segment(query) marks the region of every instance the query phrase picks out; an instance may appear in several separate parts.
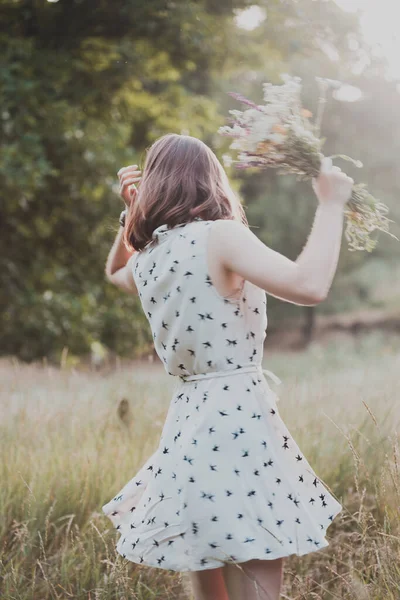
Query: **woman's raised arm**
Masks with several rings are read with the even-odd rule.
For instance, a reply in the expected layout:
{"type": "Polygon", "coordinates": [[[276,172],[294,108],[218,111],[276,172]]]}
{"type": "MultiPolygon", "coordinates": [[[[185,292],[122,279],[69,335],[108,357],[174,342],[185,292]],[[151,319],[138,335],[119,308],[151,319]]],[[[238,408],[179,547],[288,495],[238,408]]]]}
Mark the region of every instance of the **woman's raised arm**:
{"type": "Polygon", "coordinates": [[[343,225],[343,214],[344,206],[350,197],[353,180],[345,175],[339,168],[331,166],[331,162],[326,161],[320,176],[312,183],[319,201],[310,235],[304,248],[295,262],[275,251],[259,240],[252,231],[239,221],[218,220],[210,234],[210,249],[221,262],[221,266],[238,274],[277,298],[299,305],[316,305],[326,298],[336,271],[340,250],[343,225]]]}
{"type": "MultiPolygon", "coordinates": [[[[137,294],[138,292],[134,280],[132,270],[130,264],[131,259],[134,259],[134,252],[128,250],[123,241],[124,228],[120,227],[106,261],[105,272],[107,279],[112,283],[118,287],[129,293],[137,294]]],[[[141,171],[137,170],[137,165],[131,165],[117,171],[120,182],[120,194],[125,203],[126,207],[129,207],[137,192],[136,184],[140,181],[141,177],[140,175],[141,171]]]]}

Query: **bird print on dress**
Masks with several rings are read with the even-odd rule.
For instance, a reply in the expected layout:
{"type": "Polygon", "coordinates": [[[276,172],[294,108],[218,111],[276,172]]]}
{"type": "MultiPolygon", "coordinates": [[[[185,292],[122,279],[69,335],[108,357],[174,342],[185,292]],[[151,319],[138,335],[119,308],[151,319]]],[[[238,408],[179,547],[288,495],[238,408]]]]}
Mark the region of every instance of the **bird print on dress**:
{"type": "Polygon", "coordinates": [[[288,430],[279,413],[276,396],[263,374],[261,365],[267,325],[266,292],[245,280],[236,298],[225,298],[218,293],[211,279],[206,258],[207,240],[214,221],[197,220],[170,228],[163,224],[155,230],[151,241],[135,258],[132,268],[141,303],[151,329],[155,348],[168,374],[177,378],[177,388],[172,397],[157,449],[133,477],[102,509],[119,533],[116,550],[125,558],[138,564],[177,571],[191,571],[215,568],[227,562],[242,562],[252,559],[274,559],[293,554],[302,555],[327,547],[326,531],[342,507],[315,473],[288,430]]]}

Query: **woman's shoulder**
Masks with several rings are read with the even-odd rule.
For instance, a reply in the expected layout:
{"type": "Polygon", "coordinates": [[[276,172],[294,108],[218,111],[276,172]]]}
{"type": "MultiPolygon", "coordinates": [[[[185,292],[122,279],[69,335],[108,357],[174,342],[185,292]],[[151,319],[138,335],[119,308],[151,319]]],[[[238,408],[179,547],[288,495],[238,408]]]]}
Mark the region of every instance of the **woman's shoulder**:
{"type": "Polygon", "coordinates": [[[243,238],[249,230],[248,226],[238,220],[234,219],[215,219],[217,220],[206,222],[211,226],[209,231],[213,230],[213,237],[218,238],[220,243],[228,242],[234,239],[237,239],[237,235],[243,238]]]}

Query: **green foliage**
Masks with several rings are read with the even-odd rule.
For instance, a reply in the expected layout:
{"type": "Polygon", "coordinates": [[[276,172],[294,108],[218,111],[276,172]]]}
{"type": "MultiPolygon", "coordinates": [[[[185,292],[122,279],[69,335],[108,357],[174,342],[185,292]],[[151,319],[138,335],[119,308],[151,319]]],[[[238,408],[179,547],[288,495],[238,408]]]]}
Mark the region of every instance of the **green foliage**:
{"type": "Polygon", "coordinates": [[[212,65],[227,48],[222,43],[226,14],[232,14],[232,6],[225,6],[216,19],[191,3],[181,2],[172,11],[167,2],[125,2],[108,7],[103,3],[93,10],[90,1],[75,4],[38,2],[0,3],[0,23],[7,23],[7,32],[1,35],[0,97],[3,135],[0,146],[1,212],[1,239],[0,244],[2,293],[0,301],[1,352],[15,354],[27,360],[47,356],[57,359],[65,346],[73,354],[85,354],[96,340],[122,355],[150,347],[151,336],[137,298],[126,297],[104,281],[104,264],[113,236],[120,201],[115,193],[116,171],[123,165],[140,160],[147,145],[163,133],[176,130],[188,130],[193,135],[204,138],[216,129],[218,117],[215,103],[205,95],[212,75],[212,65]]]}
{"type": "MultiPolygon", "coordinates": [[[[119,354],[135,354],[152,348],[151,334],[137,298],[127,296],[104,280],[104,264],[115,233],[121,202],[117,195],[116,173],[121,166],[142,161],[146,147],[159,136],[171,131],[185,132],[203,139],[221,156],[226,147],[216,132],[235,103],[225,92],[238,91],[256,100],[264,80],[278,81],[281,71],[303,76],[306,97],[315,98],[315,89],[308,88],[316,75],[348,80],[367,90],[366,101],[351,106],[333,101],[326,112],[323,133],[329,141],[325,153],[343,150],[365,163],[364,177],[373,193],[381,193],[392,211],[397,186],[398,95],[393,85],[383,80],[381,64],[374,64],[360,77],[351,72],[364,45],[358,34],[356,16],[340,11],[333,2],[305,0],[301,3],[262,0],[259,4],[267,10],[267,18],[253,32],[238,28],[233,20],[237,10],[253,4],[250,0],[199,1],[117,0],[112,3],[90,1],[0,0],[0,195],[0,310],[1,352],[29,360],[46,356],[58,360],[65,347],[73,355],[85,354],[98,343],[119,354]],[[326,44],[341,57],[336,63],[327,57],[326,44]],[[349,39],[359,41],[359,51],[349,50],[349,39]]],[[[294,260],[307,239],[315,206],[309,186],[267,172],[260,174],[229,173],[234,187],[240,191],[252,226],[261,239],[294,260]]],[[[269,304],[272,323],[300,308],[271,298],[269,304]]],[[[338,276],[360,267],[366,258],[342,252],[338,276]]],[[[393,240],[381,240],[374,255],[384,260],[393,250],[393,240]]],[[[393,210],[393,218],[399,223],[400,216],[393,210]]]]}

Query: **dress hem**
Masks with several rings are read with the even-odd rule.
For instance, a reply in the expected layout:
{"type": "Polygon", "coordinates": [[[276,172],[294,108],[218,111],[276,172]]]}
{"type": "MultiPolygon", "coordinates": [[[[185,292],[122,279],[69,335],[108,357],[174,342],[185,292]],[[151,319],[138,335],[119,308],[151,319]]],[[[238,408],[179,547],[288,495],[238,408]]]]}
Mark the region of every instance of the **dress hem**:
{"type": "MultiPolygon", "coordinates": [[[[277,555],[277,553],[271,553],[273,556],[256,552],[242,559],[234,561],[214,559],[212,564],[204,565],[200,564],[192,566],[188,564],[186,565],[163,566],[152,561],[146,561],[134,560],[123,555],[125,554],[119,551],[118,547],[122,539],[122,535],[115,546],[117,553],[128,561],[140,566],[160,569],[168,571],[181,572],[191,572],[215,569],[222,567],[228,564],[230,565],[241,564],[251,560],[274,560],[282,558],[287,558],[294,555],[299,556],[303,556],[317,552],[322,550],[330,545],[328,539],[324,536],[319,543],[318,547],[312,547],[295,550],[291,552],[283,552],[277,555]]],[[[332,514],[332,520],[325,529],[325,534],[328,529],[338,514],[344,509],[341,504],[332,514]]]]}

